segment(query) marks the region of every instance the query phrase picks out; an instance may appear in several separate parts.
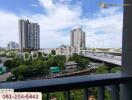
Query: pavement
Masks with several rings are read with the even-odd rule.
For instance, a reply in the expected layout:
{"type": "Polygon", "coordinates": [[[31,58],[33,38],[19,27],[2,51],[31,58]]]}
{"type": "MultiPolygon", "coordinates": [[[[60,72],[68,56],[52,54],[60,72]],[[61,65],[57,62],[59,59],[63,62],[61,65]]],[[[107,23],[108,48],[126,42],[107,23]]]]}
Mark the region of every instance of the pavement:
{"type": "Polygon", "coordinates": [[[5,73],[1,75],[0,76],[0,82],[6,81],[6,79],[10,76],[9,73],[5,73]]]}

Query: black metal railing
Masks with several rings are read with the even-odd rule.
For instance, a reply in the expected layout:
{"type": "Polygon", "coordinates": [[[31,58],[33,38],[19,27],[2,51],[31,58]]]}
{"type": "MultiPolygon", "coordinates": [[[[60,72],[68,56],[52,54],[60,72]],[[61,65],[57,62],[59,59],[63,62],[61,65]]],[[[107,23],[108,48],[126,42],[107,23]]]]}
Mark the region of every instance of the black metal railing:
{"type": "Polygon", "coordinates": [[[131,83],[132,79],[132,76],[128,75],[124,73],[110,73],[108,74],[89,75],[79,76],[72,77],[58,78],[52,79],[34,80],[26,81],[10,82],[2,83],[0,84],[0,88],[5,88],[14,89],[14,91],[21,92],[19,91],[34,92],[38,92],[47,93],[47,100],[49,100],[49,93],[64,91],[67,91],[67,100],[70,100],[70,90],[79,89],[84,89],[84,100],[88,100],[89,90],[89,88],[93,87],[97,87],[98,89],[97,97],[98,99],[96,100],[104,100],[104,95],[106,86],[109,86],[111,89],[111,96],[112,100],[121,100],[119,99],[120,97],[119,93],[120,88],[120,84],[122,84],[131,83]]]}

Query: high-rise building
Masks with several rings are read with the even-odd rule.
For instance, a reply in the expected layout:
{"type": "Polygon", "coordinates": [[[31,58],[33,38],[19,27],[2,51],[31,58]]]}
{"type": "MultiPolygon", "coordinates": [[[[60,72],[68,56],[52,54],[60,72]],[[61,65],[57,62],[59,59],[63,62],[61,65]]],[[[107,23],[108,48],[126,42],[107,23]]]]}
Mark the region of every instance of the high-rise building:
{"type": "Polygon", "coordinates": [[[40,26],[36,23],[32,23],[28,21],[30,20],[19,20],[19,46],[20,50],[27,49],[31,49],[36,50],[40,48],[40,26]]]}
{"type": "Polygon", "coordinates": [[[77,28],[79,29],[75,29],[71,31],[71,39],[70,43],[71,41],[71,46],[75,47],[76,49],[76,51],[83,50],[85,49],[85,32],[83,32],[81,28],[77,28]]]}
{"type": "Polygon", "coordinates": [[[16,43],[12,41],[10,41],[7,45],[7,47],[9,50],[18,49],[18,43],[16,43]]]}

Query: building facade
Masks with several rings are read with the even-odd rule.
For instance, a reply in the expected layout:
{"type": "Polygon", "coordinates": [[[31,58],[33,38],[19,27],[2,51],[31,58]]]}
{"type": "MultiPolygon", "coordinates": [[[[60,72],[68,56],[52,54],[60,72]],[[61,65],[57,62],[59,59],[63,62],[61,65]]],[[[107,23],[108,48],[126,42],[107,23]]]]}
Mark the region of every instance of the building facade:
{"type": "Polygon", "coordinates": [[[19,46],[20,50],[26,49],[30,49],[37,50],[40,48],[40,26],[36,23],[32,23],[28,21],[30,20],[19,20],[19,46]]]}
{"type": "Polygon", "coordinates": [[[18,43],[16,43],[12,41],[10,41],[7,45],[8,50],[18,49],[18,43]]]}
{"type": "Polygon", "coordinates": [[[72,72],[77,71],[77,66],[78,64],[74,61],[69,61],[65,63],[65,67],[64,71],[67,72],[72,72]]]}
{"type": "Polygon", "coordinates": [[[71,31],[71,35],[70,40],[71,46],[75,47],[76,49],[76,51],[83,50],[85,49],[85,32],[83,32],[81,28],[77,28],[79,29],[75,29],[71,31]]]}

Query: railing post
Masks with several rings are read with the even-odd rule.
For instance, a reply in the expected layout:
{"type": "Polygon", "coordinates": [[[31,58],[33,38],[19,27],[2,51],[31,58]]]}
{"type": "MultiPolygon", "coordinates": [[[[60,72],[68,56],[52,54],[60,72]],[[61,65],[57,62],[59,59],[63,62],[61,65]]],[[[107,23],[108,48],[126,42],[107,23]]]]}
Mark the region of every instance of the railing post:
{"type": "Polygon", "coordinates": [[[70,90],[67,91],[67,97],[68,95],[67,100],[70,100],[70,90]]]}
{"type": "Polygon", "coordinates": [[[84,90],[84,100],[88,100],[89,98],[89,90],[90,89],[86,88],[84,90]]]}
{"type": "Polygon", "coordinates": [[[64,91],[64,94],[65,100],[71,100],[71,97],[70,90],[66,91],[64,91]]]}
{"type": "Polygon", "coordinates": [[[64,91],[64,100],[67,100],[67,93],[68,92],[64,91]]]}
{"type": "Polygon", "coordinates": [[[72,92],[71,96],[71,100],[74,100],[74,94],[72,92]]]}
{"type": "Polygon", "coordinates": [[[51,100],[49,98],[49,93],[47,93],[47,100],[51,100]]]}
{"type": "Polygon", "coordinates": [[[120,100],[132,100],[132,85],[130,84],[121,84],[120,88],[121,86],[120,90],[121,90],[120,100]]]}
{"type": "MultiPolygon", "coordinates": [[[[123,72],[128,74],[131,75],[132,75],[132,0],[124,0],[124,4],[129,4],[129,6],[124,6],[124,12],[123,16],[124,14],[123,21],[123,38],[122,42],[123,40],[122,44],[123,42],[122,47],[122,64],[123,72]]],[[[126,84],[121,85],[121,98],[119,99],[124,100],[132,100],[132,87],[130,83],[126,84]]]]}
{"type": "Polygon", "coordinates": [[[98,87],[98,92],[96,93],[98,93],[97,97],[98,99],[96,100],[104,100],[104,90],[105,90],[104,86],[100,86],[102,87],[98,87]]]}
{"type": "Polygon", "coordinates": [[[120,100],[119,97],[119,85],[112,85],[111,88],[111,100],[120,100]]]}

